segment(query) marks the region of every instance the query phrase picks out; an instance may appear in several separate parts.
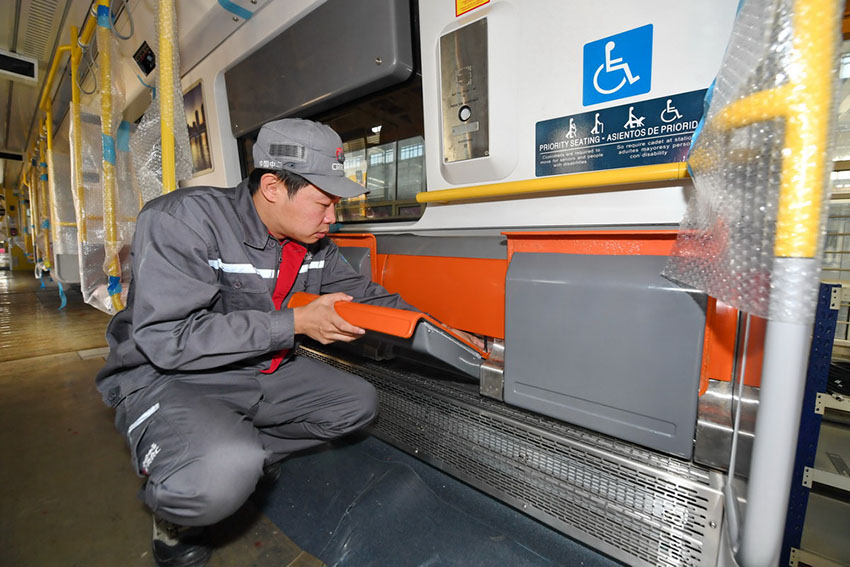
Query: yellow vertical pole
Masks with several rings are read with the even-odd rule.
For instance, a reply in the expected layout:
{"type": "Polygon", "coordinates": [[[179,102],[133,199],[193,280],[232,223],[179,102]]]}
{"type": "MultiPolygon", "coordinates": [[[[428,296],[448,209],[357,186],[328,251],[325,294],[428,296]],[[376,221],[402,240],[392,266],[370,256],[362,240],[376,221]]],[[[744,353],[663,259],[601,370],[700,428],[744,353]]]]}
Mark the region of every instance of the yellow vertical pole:
{"type": "Polygon", "coordinates": [[[174,124],[174,113],[173,109],[175,93],[173,91],[175,69],[173,69],[173,49],[176,42],[176,32],[172,25],[175,17],[173,0],[159,0],[159,17],[158,21],[159,41],[159,78],[158,91],[161,117],[162,173],[163,193],[168,193],[176,189],[176,176],[175,149],[173,128],[174,124]]]}
{"type": "Polygon", "coordinates": [[[48,190],[47,185],[48,181],[46,157],[45,144],[44,140],[41,140],[38,146],[38,168],[37,172],[40,210],[41,233],[43,241],[43,263],[46,269],[50,269],[52,265],[51,261],[50,242],[50,236],[51,230],[49,221],[51,205],[48,196],[48,190]],[[48,221],[48,226],[43,226],[44,221],[48,221]]]}
{"type": "Polygon", "coordinates": [[[821,237],[821,221],[825,182],[829,173],[827,156],[830,122],[835,120],[832,93],[840,17],[839,4],[834,0],[795,0],[792,19],[793,47],[790,54],[785,121],[785,136],[774,245],[774,264],[771,271],[770,314],[765,334],[760,399],[753,440],[746,508],[737,560],[744,567],[779,565],[785,531],[790,491],[792,486],[801,412],[804,398],[816,301],[811,306],[798,302],[812,291],[817,299],[818,247],[821,237]],[[793,321],[777,317],[788,304],[796,304],[793,321]]]}
{"type": "Polygon", "coordinates": [[[47,148],[46,157],[48,181],[49,213],[52,239],[55,253],[55,248],[59,230],[59,222],[56,210],[57,205],[56,201],[55,186],[56,179],[53,158],[53,133],[52,110],[49,106],[46,110],[46,116],[45,120],[46,126],[46,140],[47,148]]]}
{"type": "Polygon", "coordinates": [[[105,234],[105,250],[108,256],[106,261],[109,293],[115,312],[124,308],[121,298],[121,267],[118,255],[119,238],[116,220],[116,196],[115,167],[116,157],[112,97],[110,14],[109,0],[98,0],[97,13],[97,38],[99,47],[100,67],[101,121],[103,157],[102,162],[103,219],[105,234]]]}
{"type": "Polygon", "coordinates": [[[79,44],[78,29],[72,25],[71,30],[71,63],[72,81],[71,128],[73,132],[73,149],[71,158],[74,175],[74,184],[72,189],[76,198],[75,200],[78,235],[79,242],[85,242],[87,238],[87,230],[84,187],[83,183],[82,156],[82,140],[80,110],[80,101],[81,95],[80,88],[77,82],[82,54],[82,50],[79,44]]]}
{"type": "MultiPolygon", "coordinates": [[[[32,165],[29,165],[26,171],[27,180],[26,185],[29,197],[29,221],[30,237],[34,260],[37,264],[38,258],[37,229],[37,194],[35,190],[35,186],[33,176],[34,169],[32,165]]],[[[32,158],[27,159],[31,162],[32,158]]]]}

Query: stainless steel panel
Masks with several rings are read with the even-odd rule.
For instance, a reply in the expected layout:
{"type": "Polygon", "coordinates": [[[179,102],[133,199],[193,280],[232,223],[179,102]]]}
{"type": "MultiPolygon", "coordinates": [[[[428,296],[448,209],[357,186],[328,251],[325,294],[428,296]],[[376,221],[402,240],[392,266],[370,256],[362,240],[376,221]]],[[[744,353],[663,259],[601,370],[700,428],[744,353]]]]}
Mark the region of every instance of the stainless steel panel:
{"type": "Polygon", "coordinates": [[[504,367],[505,345],[504,340],[499,339],[495,339],[491,345],[490,354],[487,360],[482,363],[480,370],[480,379],[479,390],[481,395],[502,401],[504,398],[504,367]]]}
{"type": "MultiPolygon", "coordinates": [[[[699,398],[698,418],[695,436],[694,461],[720,470],[728,470],[735,410],[735,399],[733,398],[732,383],[726,381],[710,380],[707,391],[699,398]]],[[[759,390],[748,386],[744,386],[740,427],[737,451],[736,476],[748,477],[755,422],[759,398],[759,390]]]]}
{"type": "Polygon", "coordinates": [[[454,162],[483,157],[489,155],[488,45],[487,19],[483,18],[440,37],[441,101],[443,153],[443,162],[454,162]]]}
{"type": "Polygon", "coordinates": [[[478,381],[482,359],[478,352],[457,340],[442,329],[425,320],[421,320],[415,330],[409,346],[413,351],[429,355],[444,362],[459,371],[478,381]]]}
{"type": "Polygon", "coordinates": [[[396,369],[392,365],[368,363],[355,364],[301,347],[299,352],[365,378],[378,389],[381,410],[372,430],[376,435],[562,532],[628,564],[642,566],[716,566],[718,555],[722,518],[721,475],[682,460],[517,409],[483,397],[465,385],[440,379],[438,374],[413,373],[396,369]]]}

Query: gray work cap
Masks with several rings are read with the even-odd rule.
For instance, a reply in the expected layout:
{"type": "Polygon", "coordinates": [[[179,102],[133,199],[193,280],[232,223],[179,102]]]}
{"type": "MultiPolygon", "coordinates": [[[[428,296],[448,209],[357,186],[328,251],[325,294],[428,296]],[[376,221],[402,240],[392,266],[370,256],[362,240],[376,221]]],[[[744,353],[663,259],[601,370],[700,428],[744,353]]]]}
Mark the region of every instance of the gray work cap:
{"type": "Polygon", "coordinates": [[[366,188],[346,177],[343,164],[345,159],[340,136],[332,129],[317,122],[295,118],[290,118],[270,122],[262,126],[253,149],[254,167],[273,170],[287,170],[302,176],[318,188],[332,195],[344,198],[354,197],[367,192],[366,188]]]}

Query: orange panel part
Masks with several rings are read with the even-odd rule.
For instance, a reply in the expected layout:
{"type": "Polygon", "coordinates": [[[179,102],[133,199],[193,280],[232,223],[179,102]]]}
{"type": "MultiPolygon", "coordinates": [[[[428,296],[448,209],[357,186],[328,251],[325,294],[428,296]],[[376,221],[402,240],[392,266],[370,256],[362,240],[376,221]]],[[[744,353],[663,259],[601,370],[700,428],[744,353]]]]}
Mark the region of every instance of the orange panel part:
{"type": "Polygon", "coordinates": [[[504,339],[505,282],[507,266],[506,260],[496,259],[394,255],[389,255],[383,267],[382,284],[389,291],[401,294],[405,300],[423,311],[431,314],[452,327],[495,338],[504,339]]]}
{"type": "Polygon", "coordinates": [[[674,230],[646,230],[644,231],[564,231],[542,232],[502,232],[508,238],[508,262],[515,252],[539,253],[587,254],[610,255],[670,255],[678,233],[674,230]]]}
{"type": "Polygon", "coordinates": [[[340,247],[360,247],[370,249],[371,269],[372,282],[381,283],[377,280],[379,272],[377,262],[377,252],[376,239],[373,234],[365,233],[334,233],[328,236],[340,247]]]}
{"type": "Polygon", "coordinates": [[[744,381],[745,386],[760,387],[764,352],[764,342],[767,325],[767,320],[761,317],[751,316],[747,354],[747,360],[744,381]]]}
{"type": "MultiPolygon", "coordinates": [[[[737,340],[738,310],[720,301],[710,298],[710,302],[716,304],[713,310],[710,305],[707,317],[706,334],[703,358],[703,370],[701,380],[701,394],[707,387],[709,378],[724,381],[732,381],[733,375],[735,352],[737,340]]],[[[749,337],[747,348],[747,365],[745,370],[744,383],[749,386],[760,387],[764,338],[767,320],[751,315],[749,337]]]]}
{"type": "MultiPolygon", "coordinates": [[[[418,321],[422,318],[423,314],[410,311],[395,309],[379,306],[340,301],[334,304],[335,311],[347,321],[353,325],[366,329],[404,338],[410,338],[418,321]]],[[[308,305],[320,296],[302,292],[295,292],[291,298],[287,306],[292,309],[308,305]]]]}
{"type": "MultiPolygon", "coordinates": [[[[441,328],[457,340],[471,347],[485,359],[490,355],[443,325],[432,317],[424,313],[360,303],[340,301],[334,304],[335,311],[344,319],[353,325],[365,329],[408,339],[412,336],[416,326],[420,320],[426,320],[437,327],[441,328]]],[[[302,292],[295,292],[286,307],[293,308],[304,307],[320,296],[302,292]]]]}

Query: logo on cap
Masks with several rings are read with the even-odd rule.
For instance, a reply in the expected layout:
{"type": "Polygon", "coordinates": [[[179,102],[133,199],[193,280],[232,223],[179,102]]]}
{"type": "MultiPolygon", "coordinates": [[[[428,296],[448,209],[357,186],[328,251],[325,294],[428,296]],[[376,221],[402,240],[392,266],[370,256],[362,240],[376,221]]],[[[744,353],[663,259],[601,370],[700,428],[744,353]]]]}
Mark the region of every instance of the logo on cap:
{"type": "Polygon", "coordinates": [[[337,162],[332,164],[332,170],[337,171],[345,170],[343,165],[345,160],[344,152],[342,147],[338,147],[335,154],[337,162]]]}

